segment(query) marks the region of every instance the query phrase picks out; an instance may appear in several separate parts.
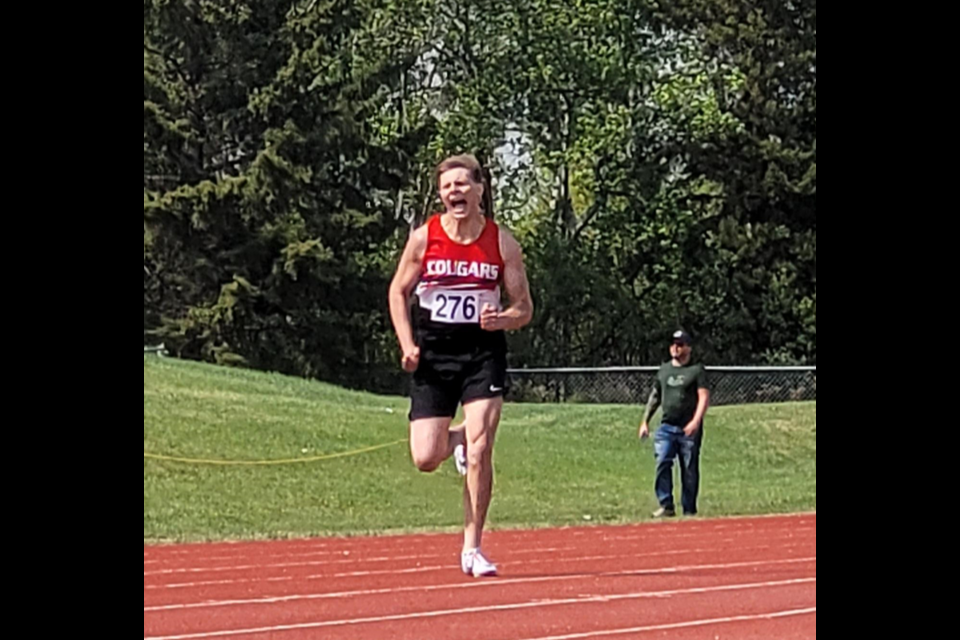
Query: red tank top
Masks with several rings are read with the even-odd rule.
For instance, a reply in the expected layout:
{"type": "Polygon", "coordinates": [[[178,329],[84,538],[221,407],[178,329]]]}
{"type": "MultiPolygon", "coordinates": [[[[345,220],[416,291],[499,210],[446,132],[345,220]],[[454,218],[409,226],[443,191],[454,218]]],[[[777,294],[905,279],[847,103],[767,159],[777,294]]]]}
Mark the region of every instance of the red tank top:
{"type": "Polygon", "coordinates": [[[443,229],[440,215],[434,215],[428,222],[428,240],[422,264],[420,281],[416,289],[421,309],[426,312],[431,323],[464,325],[479,324],[479,312],[484,304],[491,304],[500,309],[500,287],[503,278],[504,264],[500,250],[499,228],[493,220],[488,220],[479,238],[471,244],[464,245],[453,242],[443,229]]]}

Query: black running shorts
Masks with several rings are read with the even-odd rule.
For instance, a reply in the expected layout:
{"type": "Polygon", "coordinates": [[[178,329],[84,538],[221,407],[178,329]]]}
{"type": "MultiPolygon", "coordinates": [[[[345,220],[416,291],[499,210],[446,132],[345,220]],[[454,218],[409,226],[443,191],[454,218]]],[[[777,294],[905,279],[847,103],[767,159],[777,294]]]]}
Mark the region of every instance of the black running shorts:
{"type": "Polygon", "coordinates": [[[463,339],[450,336],[428,334],[420,338],[419,345],[421,350],[419,367],[412,376],[410,420],[443,417],[454,418],[458,405],[474,400],[504,396],[506,391],[506,349],[505,338],[502,332],[480,334],[467,345],[463,339]]]}

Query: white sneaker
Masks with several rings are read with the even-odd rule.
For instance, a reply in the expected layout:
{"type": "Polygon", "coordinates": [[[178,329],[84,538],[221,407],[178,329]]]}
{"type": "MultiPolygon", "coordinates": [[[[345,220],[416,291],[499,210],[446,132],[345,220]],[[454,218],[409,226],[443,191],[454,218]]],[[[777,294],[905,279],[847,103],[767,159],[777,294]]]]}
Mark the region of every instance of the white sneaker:
{"type": "Polygon", "coordinates": [[[463,552],[461,558],[461,567],[463,572],[467,575],[471,575],[476,578],[497,576],[497,566],[491,562],[479,549],[470,551],[463,552]]]}
{"type": "Polygon", "coordinates": [[[453,455],[456,468],[458,472],[461,476],[466,476],[468,466],[465,451],[465,446],[461,444],[456,446],[453,455]]]}

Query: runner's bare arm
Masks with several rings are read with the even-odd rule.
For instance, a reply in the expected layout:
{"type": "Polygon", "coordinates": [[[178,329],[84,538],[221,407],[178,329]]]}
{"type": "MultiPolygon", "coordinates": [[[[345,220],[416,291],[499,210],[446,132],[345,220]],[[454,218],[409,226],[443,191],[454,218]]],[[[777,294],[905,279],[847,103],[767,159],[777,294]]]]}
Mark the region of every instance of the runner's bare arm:
{"type": "Polygon", "coordinates": [[[421,276],[421,264],[426,247],[428,230],[426,224],[413,232],[409,239],[402,255],[396,272],[389,289],[389,302],[391,318],[401,349],[404,354],[404,365],[407,369],[407,357],[416,350],[416,345],[408,305],[410,294],[421,276]]]}
{"type": "Polygon", "coordinates": [[[502,227],[500,233],[500,246],[504,264],[504,288],[511,305],[499,313],[494,309],[486,307],[481,315],[481,328],[492,331],[520,329],[531,321],[533,314],[533,304],[525,269],[521,247],[511,233],[502,227]]]}

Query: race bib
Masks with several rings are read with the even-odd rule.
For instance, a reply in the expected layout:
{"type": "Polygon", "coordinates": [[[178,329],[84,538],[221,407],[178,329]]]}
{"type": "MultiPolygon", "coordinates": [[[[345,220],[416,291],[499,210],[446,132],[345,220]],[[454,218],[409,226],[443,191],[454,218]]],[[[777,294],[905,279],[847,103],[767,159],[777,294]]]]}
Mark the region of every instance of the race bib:
{"type": "Polygon", "coordinates": [[[499,296],[496,291],[484,290],[470,290],[434,287],[426,289],[419,294],[421,308],[429,309],[432,321],[449,324],[478,324],[480,320],[480,312],[485,304],[491,304],[499,310],[499,296]]]}

